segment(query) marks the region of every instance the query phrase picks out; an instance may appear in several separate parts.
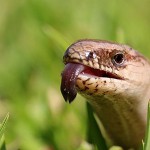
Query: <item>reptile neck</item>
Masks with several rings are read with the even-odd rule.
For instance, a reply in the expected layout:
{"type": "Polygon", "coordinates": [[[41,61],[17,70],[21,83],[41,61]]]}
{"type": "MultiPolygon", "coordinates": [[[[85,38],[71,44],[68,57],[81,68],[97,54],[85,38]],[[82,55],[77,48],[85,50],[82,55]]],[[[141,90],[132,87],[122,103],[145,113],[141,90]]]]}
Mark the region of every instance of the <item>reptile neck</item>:
{"type": "MultiPolygon", "coordinates": [[[[145,121],[146,123],[146,118],[145,114],[146,114],[146,110],[141,113],[143,114],[139,114],[139,111],[135,110],[142,106],[141,105],[136,104],[134,104],[138,106],[134,107],[132,107],[133,105],[131,105],[133,101],[133,99],[128,99],[128,100],[121,98],[123,99],[110,99],[102,97],[99,97],[95,100],[87,100],[89,101],[93,108],[93,109],[101,122],[110,139],[113,139],[113,143],[114,145],[118,145],[123,147],[126,149],[130,148],[139,149],[137,148],[141,145],[138,144],[143,142],[140,140],[144,138],[144,135],[146,126],[145,121]],[[144,119],[142,116],[145,116],[145,117],[144,119]],[[125,146],[128,145],[128,147],[125,146]]],[[[139,108],[142,109],[143,111],[143,108],[139,108]]],[[[147,107],[145,106],[143,106],[143,107],[147,107]]]]}

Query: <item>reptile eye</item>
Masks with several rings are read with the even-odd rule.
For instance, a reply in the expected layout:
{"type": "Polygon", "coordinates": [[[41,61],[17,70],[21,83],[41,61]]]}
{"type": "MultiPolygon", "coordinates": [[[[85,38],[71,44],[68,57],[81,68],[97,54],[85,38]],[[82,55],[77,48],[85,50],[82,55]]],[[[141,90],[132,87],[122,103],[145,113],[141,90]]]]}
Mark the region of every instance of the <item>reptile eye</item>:
{"type": "Polygon", "coordinates": [[[119,53],[115,54],[112,58],[112,62],[117,65],[122,65],[124,62],[124,54],[122,53],[119,53]]]}

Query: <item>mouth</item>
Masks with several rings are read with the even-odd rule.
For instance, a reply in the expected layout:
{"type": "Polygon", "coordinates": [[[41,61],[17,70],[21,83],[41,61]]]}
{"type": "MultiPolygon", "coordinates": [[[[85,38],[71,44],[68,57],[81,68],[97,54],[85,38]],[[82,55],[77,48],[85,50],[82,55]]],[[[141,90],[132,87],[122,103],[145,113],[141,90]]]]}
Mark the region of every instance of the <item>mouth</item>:
{"type": "Polygon", "coordinates": [[[102,78],[108,78],[122,80],[124,79],[122,78],[118,75],[113,73],[98,69],[95,69],[88,66],[82,65],[84,64],[72,63],[67,63],[63,72],[62,73],[61,88],[61,92],[65,100],[65,101],[69,101],[70,104],[75,98],[77,94],[76,85],[76,80],[79,74],[83,74],[89,76],[89,77],[102,78]]]}

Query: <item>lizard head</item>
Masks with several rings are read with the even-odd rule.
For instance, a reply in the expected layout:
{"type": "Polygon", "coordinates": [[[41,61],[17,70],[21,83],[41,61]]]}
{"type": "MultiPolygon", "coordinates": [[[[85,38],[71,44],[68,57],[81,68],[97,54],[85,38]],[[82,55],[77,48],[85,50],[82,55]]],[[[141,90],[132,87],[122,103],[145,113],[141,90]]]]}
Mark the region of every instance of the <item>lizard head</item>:
{"type": "Polygon", "coordinates": [[[66,51],[63,58],[64,64],[66,65],[64,71],[62,72],[62,76],[61,91],[63,96],[65,100],[71,102],[75,99],[77,92],[78,92],[87,98],[101,96],[112,97],[112,95],[119,95],[125,93],[132,96],[136,94],[142,90],[145,90],[145,88],[142,89],[141,87],[146,84],[149,77],[143,75],[146,73],[145,67],[150,64],[145,60],[143,56],[129,46],[100,40],[81,40],[72,44],[66,51]]]}

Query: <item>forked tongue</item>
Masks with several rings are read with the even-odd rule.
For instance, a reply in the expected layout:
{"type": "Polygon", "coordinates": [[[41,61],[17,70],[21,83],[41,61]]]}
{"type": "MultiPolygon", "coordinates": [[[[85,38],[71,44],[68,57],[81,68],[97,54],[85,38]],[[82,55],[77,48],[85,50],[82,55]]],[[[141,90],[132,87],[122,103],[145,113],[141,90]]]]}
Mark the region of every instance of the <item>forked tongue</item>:
{"type": "Polygon", "coordinates": [[[84,70],[84,66],[80,64],[74,63],[70,63],[66,64],[64,71],[62,73],[61,88],[61,92],[65,100],[65,101],[69,101],[69,103],[73,101],[75,98],[77,94],[77,91],[75,87],[76,81],[77,78],[80,73],[84,70]]]}

